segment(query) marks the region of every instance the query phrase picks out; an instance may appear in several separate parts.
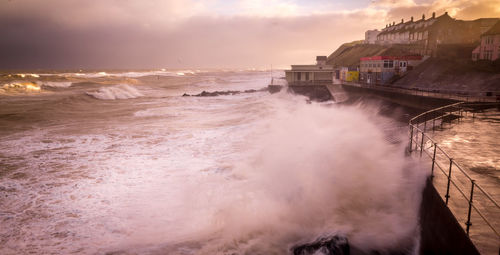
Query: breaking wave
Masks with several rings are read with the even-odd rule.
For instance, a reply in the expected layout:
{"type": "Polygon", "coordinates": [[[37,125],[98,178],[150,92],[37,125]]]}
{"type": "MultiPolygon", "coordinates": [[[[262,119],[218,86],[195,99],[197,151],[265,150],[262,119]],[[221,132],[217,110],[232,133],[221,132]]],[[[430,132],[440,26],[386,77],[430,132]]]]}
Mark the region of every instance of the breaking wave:
{"type": "Polygon", "coordinates": [[[93,97],[97,99],[105,100],[128,99],[135,98],[143,96],[143,95],[140,91],[133,87],[129,85],[124,84],[120,84],[120,85],[109,87],[103,87],[98,90],[99,91],[91,92],[86,92],[86,94],[93,97]]]}
{"type": "Polygon", "coordinates": [[[72,82],[43,82],[42,85],[42,87],[60,88],[67,88],[71,86],[72,84],[72,82]]]}
{"type": "Polygon", "coordinates": [[[13,83],[8,83],[3,85],[0,89],[0,94],[15,93],[23,93],[38,92],[42,91],[39,85],[33,82],[11,82],[13,83]]]}

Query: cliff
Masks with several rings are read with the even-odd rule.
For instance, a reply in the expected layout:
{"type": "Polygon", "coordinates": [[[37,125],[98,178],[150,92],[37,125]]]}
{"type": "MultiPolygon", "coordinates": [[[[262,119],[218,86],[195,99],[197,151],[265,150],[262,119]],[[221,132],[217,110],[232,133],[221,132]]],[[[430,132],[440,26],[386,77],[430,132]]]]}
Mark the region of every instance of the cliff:
{"type": "Polygon", "coordinates": [[[345,66],[354,67],[359,66],[359,61],[361,57],[383,55],[390,55],[395,56],[408,55],[412,54],[412,48],[406,45],[389,45],[363,44],[363,41],[353,41],[355,42],[346,43],[342,44],[339,48],[329,55],[327,60],[327,64],[333,65],[335,67],[345,66]]]}

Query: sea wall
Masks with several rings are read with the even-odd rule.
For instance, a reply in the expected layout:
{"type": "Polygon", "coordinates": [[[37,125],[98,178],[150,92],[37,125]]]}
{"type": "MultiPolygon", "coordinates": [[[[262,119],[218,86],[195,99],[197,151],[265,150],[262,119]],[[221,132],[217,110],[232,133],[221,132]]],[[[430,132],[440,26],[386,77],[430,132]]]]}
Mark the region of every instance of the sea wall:
{"type": "Polygon", "coordinates": [[[302,95],[306,96],[311,100],[323,102],[321,101],[327,101],[332,99],[332,95],[328,89],[325,85],[294,85],[292,86],[288,86],[288,91],[293,93],[302,95]]]}
{"type": "Polygon", "coordinates": [[[471,255],[480,254],[462,228],[433,185],[429,178],[424,189],[422,203],[420,209],[420,223],[421,229],[420,254],[437,254],[466,254],[471,255]]]}
{"type": "Polygon", "coordinates": [[[362,87],[347,85],[342,85],[343,89],[350,94],[359,95],[369,95],[377,97],[386,101],[389,101],[400,105],[424,110],[428,110],[458,102],[457,100],[441,98],[436,98],[423,96],[419,95],[405,94],[392,91],[379,90],[371,88],[362,87]]]}

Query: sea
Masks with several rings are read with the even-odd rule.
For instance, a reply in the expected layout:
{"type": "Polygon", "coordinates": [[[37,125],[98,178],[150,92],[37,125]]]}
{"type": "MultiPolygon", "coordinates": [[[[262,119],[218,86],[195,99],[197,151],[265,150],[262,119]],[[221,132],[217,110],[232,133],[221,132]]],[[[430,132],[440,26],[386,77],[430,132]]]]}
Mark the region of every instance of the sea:
{"type": "Polygon", "coordinates": [[[125,70],[6,72],[0,74],[0,254],[290,254],[292,247],[326,236],[345,236],[353,247],[366,252],[413,254],[418,248],[418,209],[427,171],[405,153],[408,112],[373,101],[355,101],[345,105],[331,101],[318,103],[283,91],[272,94],[265,89],[271,80],[284,76],[283,71],[233,70],[156,70],[125,70]],[[234,91],[216,96],[194,96],[203,92],[234,91]]]}

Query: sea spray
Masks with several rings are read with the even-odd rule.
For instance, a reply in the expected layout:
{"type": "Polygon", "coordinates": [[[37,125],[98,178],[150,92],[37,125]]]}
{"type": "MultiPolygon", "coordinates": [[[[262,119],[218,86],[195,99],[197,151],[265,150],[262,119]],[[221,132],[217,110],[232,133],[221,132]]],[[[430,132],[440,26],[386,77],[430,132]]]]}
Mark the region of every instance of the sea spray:
{"type": "Polygon", "coordinates": [[[87,92],[87,95],[91,96],[97,99],[106,100],[127,99],[136,98],[144,95],[135,88],[129,85],[123,84],[122,84],[114,86],[100,88],[98,91],[92,92],[87,92]]]}
{"type": "Polygon", "coordinates": [[[183,183],[182,188],[169,196],[182,201],[171,221],[177,223],[164,229],[152,227],[155,223],[145,219],[132,223],[131,228],[149,226],[133,234],[132,242],[166,243],[158,251],[167,251],[171,254],[181,254],[184,249],[193,249],[196,254],[285,254],[297,243],[313,240],[321,236],[338,234],[346,236],[351,244],[361,250],[382,252],[408,250],[412,248],[414,239],[417,234],[418,210],[425,173],[416,169],[410,160],[404,156],[404,144],[391,144],[373,120],[380,117],[369,116],[361,107],[343,107],[308,104],[303,101],[278,100],[271,105],[273,113],[258,124],[257,131],[248,140],[250,149],[244,160],[222,174],[207,175],[183,183]]]}

